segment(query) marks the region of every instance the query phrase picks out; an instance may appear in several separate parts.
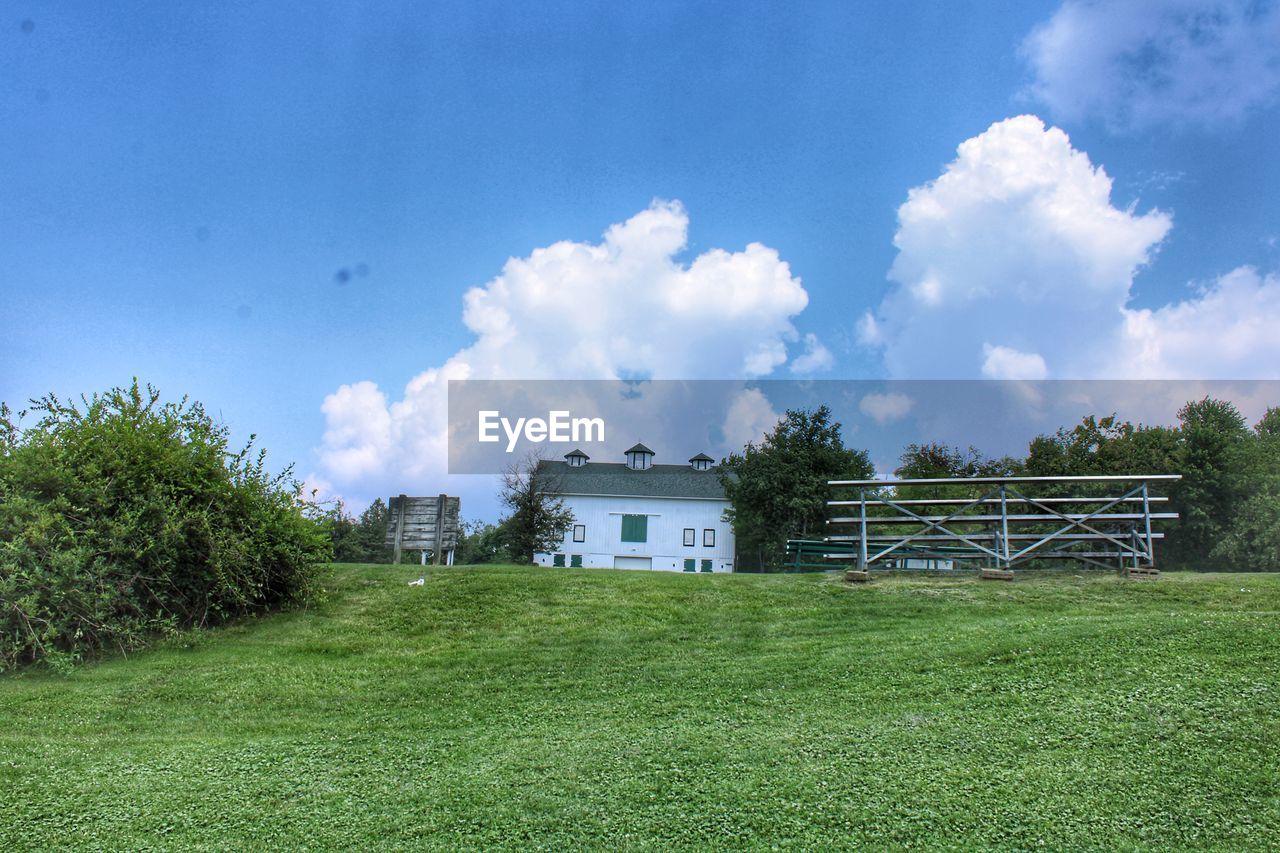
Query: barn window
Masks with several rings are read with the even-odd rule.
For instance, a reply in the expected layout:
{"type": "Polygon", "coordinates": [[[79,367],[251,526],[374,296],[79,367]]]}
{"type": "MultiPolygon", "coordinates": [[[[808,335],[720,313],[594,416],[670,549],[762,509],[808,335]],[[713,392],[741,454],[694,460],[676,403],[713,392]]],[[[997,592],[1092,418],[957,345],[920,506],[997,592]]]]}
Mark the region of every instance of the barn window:
{"type": "Polygon", "coordinates": [[[570,567],[581,568],[583,565],[583,555],[570,555],[570,567]]]}
{"type": "Polygon", "coordinates": [[[565,567],[565,554],[553,554],[553,567],[565,567]]]}
{"type": "Polygon", "coordinates": [[[622,515],[621,541],[643,543],[647,541],[647,515],[622,515]]]}
{"type": "Polygon", "coordinates": [[[704,529],[703,534],[703,547],[714,547],[715,543],[715,529],[704,529]]]}
{"type": "Polygon", "coordinates": [[[683,545],[687,547],[692,547],[696,545],[696,530],[692,528],[685,528],[683,531],[683,545]]]}
{"type": "Polygon", "coordinates": [[[573,534],[572,541],[576,543],[585,543],[585,525],[579,524],[575,524],[573,528],[573,534]]]}

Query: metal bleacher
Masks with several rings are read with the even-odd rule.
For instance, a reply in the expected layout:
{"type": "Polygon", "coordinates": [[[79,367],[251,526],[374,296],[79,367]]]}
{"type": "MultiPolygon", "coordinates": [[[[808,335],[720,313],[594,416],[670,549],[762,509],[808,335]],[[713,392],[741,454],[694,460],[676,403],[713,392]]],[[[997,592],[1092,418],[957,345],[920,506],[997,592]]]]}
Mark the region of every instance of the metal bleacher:
{"type": "Polygon", "coordinates": [[[837,497],[827,503],[838,514],[827,521],[829,532],[818,548],[811,540],[795,550],[797,563],[818,559],[855,562],[858,572],[898,566],[909,560],[943,560],[982,569],[985,576],[1011,578],[1013,569],[1034,561],[1069,560],[1127,571],[1131,577],[1155,576],[1155,542],[1164,537],[1155,527],[1156,523],[1176,519],[1178,513],[1152,510],[1169,499],[1152,491],[1180,479],[1180,475],[1102,475],[1092,476],[935,478],[931,479],[830,481],[829,485],[837,497]]]}

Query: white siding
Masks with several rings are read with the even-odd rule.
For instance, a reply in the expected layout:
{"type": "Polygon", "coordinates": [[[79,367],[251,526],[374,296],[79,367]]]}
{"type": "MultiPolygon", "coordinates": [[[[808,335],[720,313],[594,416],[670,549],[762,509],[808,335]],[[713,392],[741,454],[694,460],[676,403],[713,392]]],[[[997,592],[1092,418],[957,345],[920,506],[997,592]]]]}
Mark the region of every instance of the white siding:
{"type": "MultiPolygon", "coordinates": [[[[574,543],[572,527],[555,553],[565,555],[565,566],[571,565],[573,555],[581,556],[583,567],[614,567],[616,557],[650,557],[653,570],[682,571],[688,558],[695,560],[695,569],[701,572],[704,560],[711,560],[711,570],[717,572],[732,571],[734,551],[733,535],[729,524],[720,519],[728,504],[726,500],[566,495],[564,501],[574,514],[576,524],[585,525],[585,542],[574,543]],[[623,515],[648,515],[646,542],[641,543],[622,542],[621,533],[623,515]],[[694,545],[684,546],[683,531],[687,528],[694,529],[694,545]],[[704,546],[704,530],[714,530],[714,546],[704,546]]],[[[554,554],[537,554],[534,561],[543,566],[553,566],[554,554]]]]}

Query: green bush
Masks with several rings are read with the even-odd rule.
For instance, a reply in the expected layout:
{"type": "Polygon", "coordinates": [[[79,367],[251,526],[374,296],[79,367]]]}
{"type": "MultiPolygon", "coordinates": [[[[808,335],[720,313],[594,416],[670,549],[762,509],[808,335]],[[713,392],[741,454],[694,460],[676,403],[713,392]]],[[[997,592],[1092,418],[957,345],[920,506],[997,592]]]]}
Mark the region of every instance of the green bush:
{"type": "Polygon", "coordinates": [[[198,402],[160,403],[158,391],[133,386],[82,399],[79,405],[49,396],[32,404],[39,422],[24,430],[14,423],[7,408],[0,406],[0,670],[30,662],[67,663],[107,650],[127,651],[141,646],[161,632],[214,624],[238,615],[297,604],[307,600],[316,582],[317,564],[330,556],[324,527],[309,517],[290,469],[276,476],[266,471],[263,451],[251,456],[251,445],[238,453],[228,452],[228,428],[214,423],[198,402]]]}

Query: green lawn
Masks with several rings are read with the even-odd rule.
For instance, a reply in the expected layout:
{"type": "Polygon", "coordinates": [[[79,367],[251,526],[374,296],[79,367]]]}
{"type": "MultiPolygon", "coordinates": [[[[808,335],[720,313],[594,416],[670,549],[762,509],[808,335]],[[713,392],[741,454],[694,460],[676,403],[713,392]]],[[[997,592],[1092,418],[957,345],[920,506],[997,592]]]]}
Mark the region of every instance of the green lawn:
{"type": "Polygon", "coordinates": [[[1280,575],[1166,575],[1156,582],[1126,581],[1102,574],[1029,577],[1011,584],[963,578],[885,578],[854,588],[831,576],[697,575],[503,567],[431,570],[424,588],[406,586],[418,567],[339,566],[325,603],[312,609],[182,638],[154,651],[83,668],[69,676],[32,672],[0,678],[0,850],[40,847],[506,846],[510,847],[975,846],[1276,848],[1280,839],[1280,575]]]}

